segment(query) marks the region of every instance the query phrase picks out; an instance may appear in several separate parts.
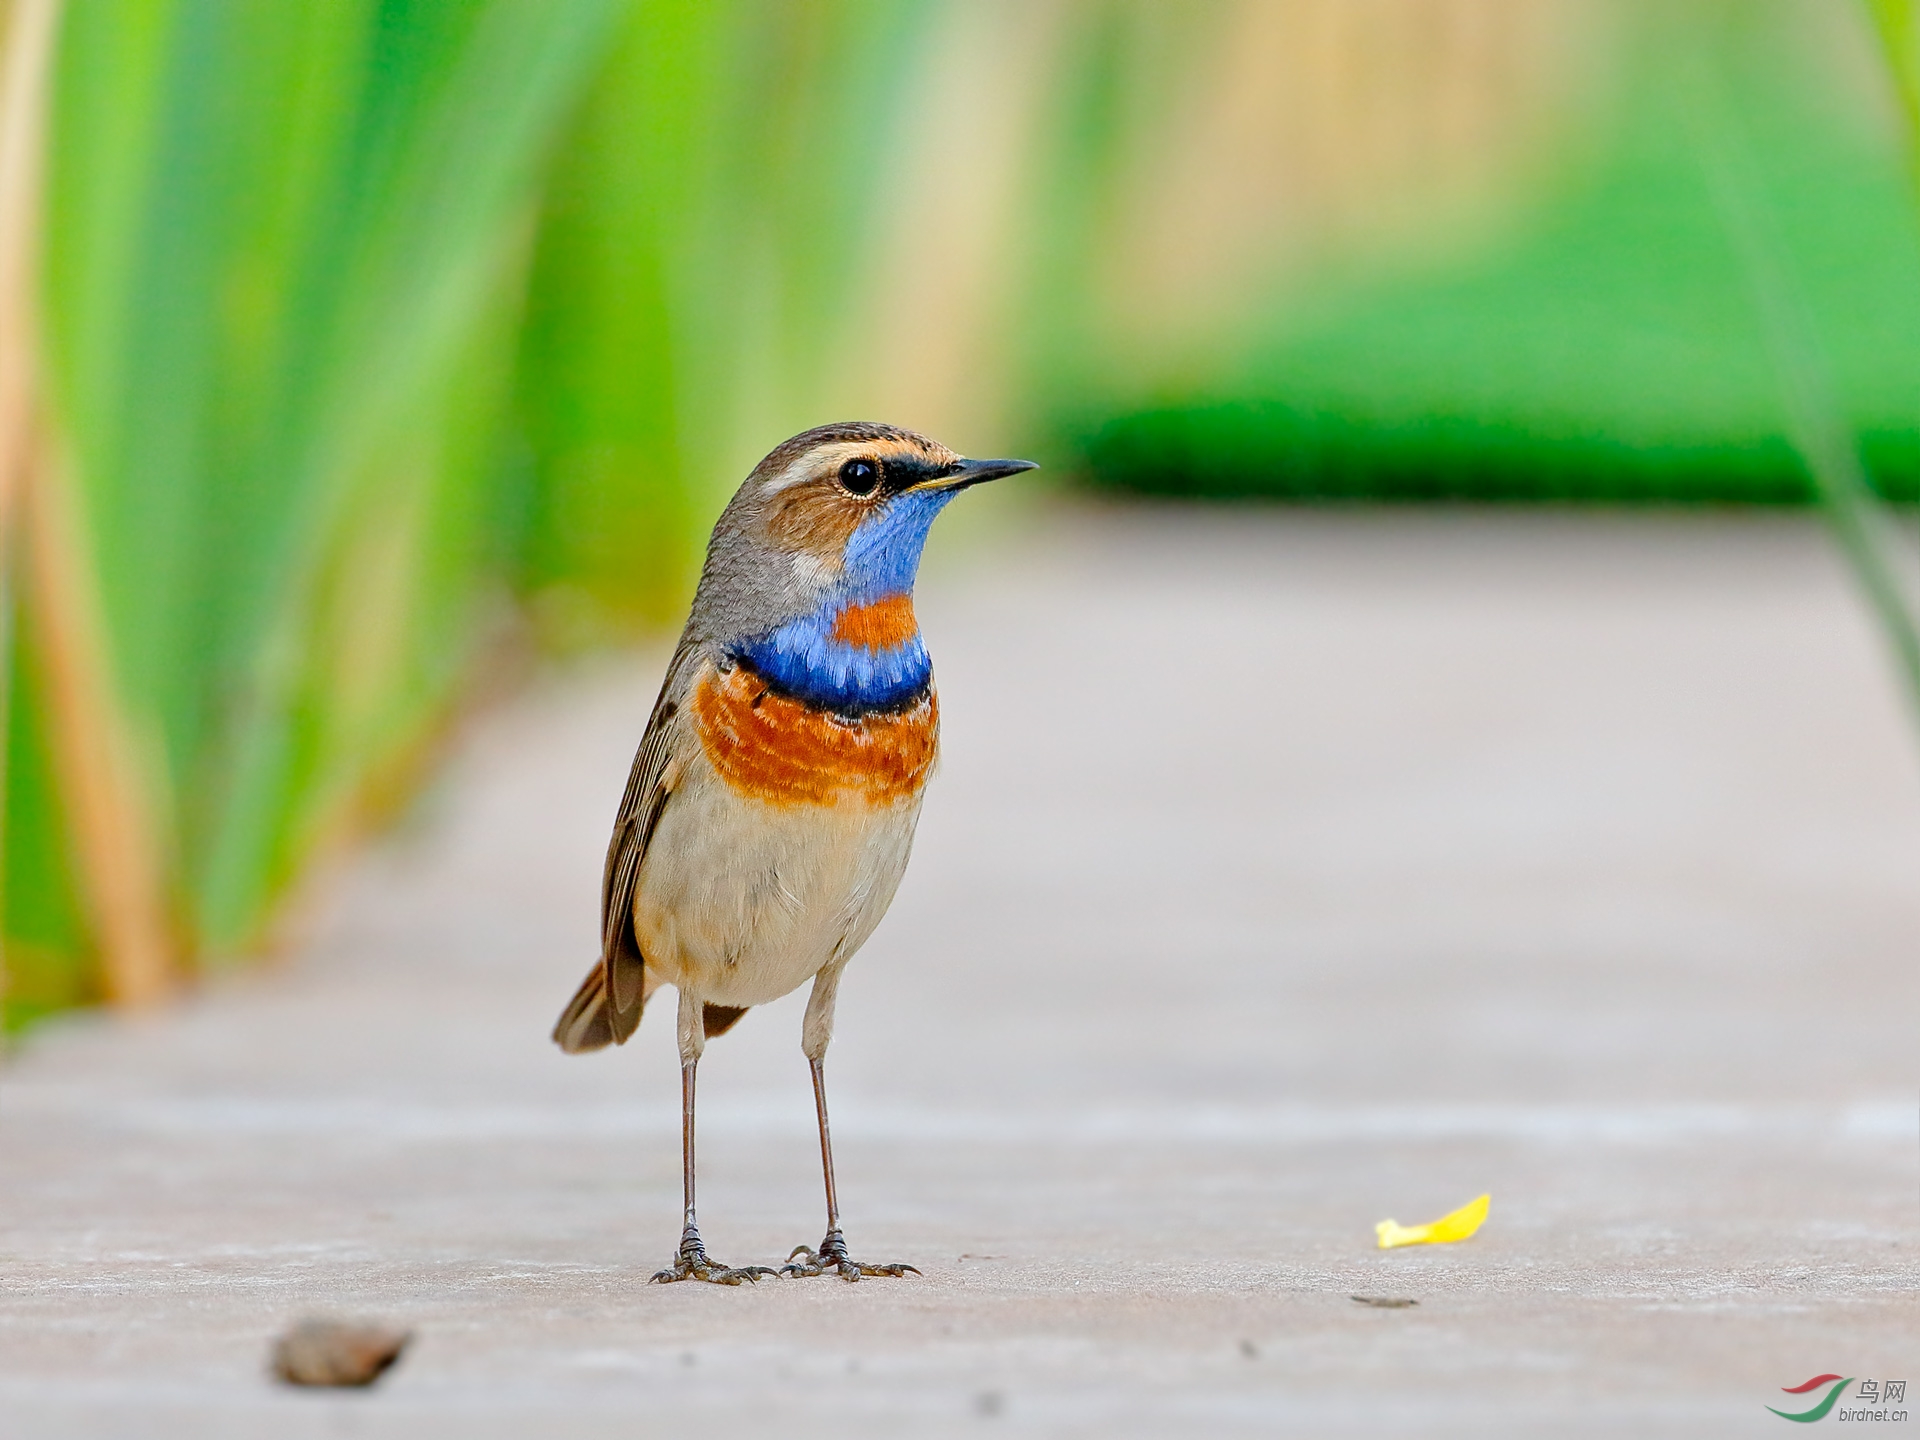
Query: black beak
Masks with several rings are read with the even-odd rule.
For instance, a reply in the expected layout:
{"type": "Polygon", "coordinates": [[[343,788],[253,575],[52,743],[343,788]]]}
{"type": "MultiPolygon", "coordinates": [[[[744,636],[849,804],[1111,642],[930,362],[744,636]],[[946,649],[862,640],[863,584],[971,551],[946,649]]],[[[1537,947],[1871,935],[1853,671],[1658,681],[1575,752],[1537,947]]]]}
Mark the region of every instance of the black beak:
{"type": "Polygon", "coordinates": [[[966,459],[957,462],[942,476],[925,482],[918,488],[956,490],[1038,468],[1037,462],[1014,459],[966,459]]]}

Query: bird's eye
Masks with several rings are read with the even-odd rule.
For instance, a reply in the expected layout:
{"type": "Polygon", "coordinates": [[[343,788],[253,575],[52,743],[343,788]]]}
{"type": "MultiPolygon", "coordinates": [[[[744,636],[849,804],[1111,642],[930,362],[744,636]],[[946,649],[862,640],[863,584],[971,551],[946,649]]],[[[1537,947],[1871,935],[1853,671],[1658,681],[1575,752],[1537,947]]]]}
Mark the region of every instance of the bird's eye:
{"type": "Polygon", "coordinates": [[[856,458],[845,462],[840,468],[838,478],[841,487],[854,495],[865,496],[872,494],[881,479],[877,464],[870,459],[856,458]]]}

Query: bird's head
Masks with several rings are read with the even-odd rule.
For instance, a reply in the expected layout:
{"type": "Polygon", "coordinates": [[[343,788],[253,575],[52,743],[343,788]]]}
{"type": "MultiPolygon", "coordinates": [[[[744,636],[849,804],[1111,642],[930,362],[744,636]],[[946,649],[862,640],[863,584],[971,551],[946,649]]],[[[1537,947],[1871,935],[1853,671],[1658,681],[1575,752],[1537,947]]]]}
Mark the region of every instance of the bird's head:
{"type": "Polygon", "coordinates": [[[857,606],[910,594],[933,518],[961,491],[975,484],[1035,468],[1029,460],[970,460],[915,432],[870,422],[845,422],[811,429],[779,445],[756,466],[720,518],[701,583],[702,601],[710,609],[737,613],[714,617],[718,632],[746,633],[827,608],[857,606]]]}

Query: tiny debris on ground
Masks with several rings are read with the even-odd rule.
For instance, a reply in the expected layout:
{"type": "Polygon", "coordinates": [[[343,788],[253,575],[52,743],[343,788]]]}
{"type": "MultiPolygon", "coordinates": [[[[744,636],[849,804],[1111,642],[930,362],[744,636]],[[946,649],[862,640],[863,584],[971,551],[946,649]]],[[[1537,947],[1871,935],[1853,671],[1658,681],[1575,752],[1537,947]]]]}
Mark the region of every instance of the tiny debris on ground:
{"type": "Polygon", "coordinates": [[[1412,1245],[1456,1243],[1473,1237],[1487,1218],[1490,1204],[1490,1194],[1483,1194],[1472,1201],[1432,1222],[1413,1226],[1403,1226],[1391,1218],[1379,1222],[1375,1227],[1380,1250],[1412,1245]]]}
{"type": "Polygon", "coordinates": [[[374,1323],[311,1318],[296,1323],[275,1342],[271,1366],[276,1377],[292,1385],[328,1387],[364,1387],[372,1384],[398,1360],[412,1334],[374,1323]]]}
{"type": "Polygon", "coordinates": [[[1419,1301],[1413,1298],[1352,1295],[1351,1300],[1362,1305],[1378,1308],[1393,1309],[1410,1308],[1418,1305],[1419,1301]]]}

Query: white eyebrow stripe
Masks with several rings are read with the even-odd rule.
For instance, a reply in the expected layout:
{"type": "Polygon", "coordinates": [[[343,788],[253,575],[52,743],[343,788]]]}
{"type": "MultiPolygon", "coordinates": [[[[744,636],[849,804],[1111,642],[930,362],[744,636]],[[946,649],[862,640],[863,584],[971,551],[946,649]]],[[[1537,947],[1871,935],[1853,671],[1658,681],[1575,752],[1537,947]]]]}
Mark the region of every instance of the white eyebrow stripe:
{"type": "Polygon", "coordinates": [[[875,453],[875,441],[849,441],[821,445],[807,451],[795,459],[776,476],[764,484],[762,494],[773,494],[800,482],[816,471],[831,468],[844,460],[863,453],[875,453]]]}
{"type": "MultiPolygon", "coordinates": [[[[813,473],[823,473],[856,456],[872,456],[884,462],[889,456],[906,456],[940,462],[941,451],[936,446],[933,452],[922,451],[921,447],[890,438],[825,442],[798,457],[762,487],[762,495],[772,495],[801,482],[813,473]]],[[[947,462],[960,458],[947,453],[947,462]]]]}

